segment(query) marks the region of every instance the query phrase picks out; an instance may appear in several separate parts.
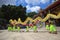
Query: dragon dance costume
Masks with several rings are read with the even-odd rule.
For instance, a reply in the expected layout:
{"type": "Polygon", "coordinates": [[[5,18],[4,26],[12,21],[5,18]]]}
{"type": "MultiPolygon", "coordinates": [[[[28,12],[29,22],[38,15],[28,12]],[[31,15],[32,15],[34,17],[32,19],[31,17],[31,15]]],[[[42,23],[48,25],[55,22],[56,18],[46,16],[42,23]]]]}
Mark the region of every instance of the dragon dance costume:
{"type": "Polygon", "coordinates": [[[57,31],[55,26],[51,24],[50,25],[50,32],[54,32],[57,31]]]}

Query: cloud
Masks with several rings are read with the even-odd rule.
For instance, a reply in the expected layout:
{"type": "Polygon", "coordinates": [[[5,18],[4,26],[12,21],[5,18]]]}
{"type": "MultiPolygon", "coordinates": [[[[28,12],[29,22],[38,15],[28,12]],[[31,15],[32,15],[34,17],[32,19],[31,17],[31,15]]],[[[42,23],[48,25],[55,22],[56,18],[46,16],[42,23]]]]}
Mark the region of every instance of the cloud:
{"type": "Polygon", "coordinates": [[[24,1],[28,4],[37,5],[41,2],[38,2],[41,0],[26,0],[24,1]]]}
{"type": "Polygon", "coordinates": [[[24,1],[26,0],[16,0],[16,6],[19,6],[21,3],[22,6],[26,6],[28,4],[24,1]]]}
{"type": "Polygon", "coordinates": [[[28,4],[26,7],[27,9],[27,13],[29,11],[34,12],[38,12],[36,11],[40,10],[40,6],[36,6],[30,7],[28,4]]]}
{"type": "Polygon", "coordinates": [[[49,2],[51,0],[26,0],[24,1],[28,4],[36,5],[40,5],[40,3],[44,4],[49,2]]]}
{"type": "Polygon", "coordinates": [[[26,6],[27,10],[30,10],[31,7],[28,5],[26,6]]]}
{"type": "Polygon", "coordinates": [[[40,0],[40,2],[44,4],[49,2],[51,0],[40,0]]]}
{"type": "Polygon", "coordinates": [[[16,0],[0,0],[0,6],[4,5],[2,4],[9,5],[7,4],[14,5],[15,5],[16,0]]]}
{"type": "Polygon", "coordinates": [[[34,11],[37,12],[40,8],[40,6],[33,6],[35,7],[31,7],[31,11],[34,12],[34,11]]]}
{"type": "Polygon", "coordinates": [[[55,0],[52,0],[53,3],[55,0]]]}
{"type": "Polygon", "coordinates": [[[5,4],[9,5],[7,4],[14,5],[15,5],[16,0],[6,0],[6,2],[5,4]]]}

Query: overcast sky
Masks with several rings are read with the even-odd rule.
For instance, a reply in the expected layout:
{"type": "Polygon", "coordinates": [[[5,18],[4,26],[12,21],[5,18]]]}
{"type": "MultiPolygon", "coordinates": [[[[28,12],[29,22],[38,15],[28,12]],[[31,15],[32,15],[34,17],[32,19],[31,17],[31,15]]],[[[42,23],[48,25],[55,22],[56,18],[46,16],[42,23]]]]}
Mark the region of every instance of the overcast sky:
{"type": "Polygon", "coordinates": [[[53,3],[54,0],[0,0],[0,6],[4,4],[8,5],[8,4],[12,5],[16,5],[17,6],[21,4],[21,5],[26,7],[28,9],[25,11],[30,12],[35,12],[33,11],[37,12],[40,8],[44,9],[49,5],[52,3],[53,3]]]}

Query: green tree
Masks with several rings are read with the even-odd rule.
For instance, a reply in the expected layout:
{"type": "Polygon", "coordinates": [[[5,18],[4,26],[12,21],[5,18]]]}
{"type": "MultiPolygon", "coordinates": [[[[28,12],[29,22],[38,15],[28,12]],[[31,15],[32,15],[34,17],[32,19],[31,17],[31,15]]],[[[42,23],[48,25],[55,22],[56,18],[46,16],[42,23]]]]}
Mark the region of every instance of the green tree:
{"type": "Polygon", "coordinates": [[[2,12],[1,11],[1,7],[0,10],[0,18],[4,18],[4,16],[2,12]]]}
{"type": "Polygon", "coordinates": [[[27,16],[33,18],[35,14],[36,15],[38,13],[35,12],[31,12],[27,14],[27,16]]]}
{"type": "Polygon", "coordinates": [[[5,19],[9,20],[10,19],[16,19],[21,18],[23,22],[25,20],[27,16],[26,15],[26,7],[24,7],[21,5],[17,6],[11,5],[2,5],[1,10],[3,14],[5,19]]]}

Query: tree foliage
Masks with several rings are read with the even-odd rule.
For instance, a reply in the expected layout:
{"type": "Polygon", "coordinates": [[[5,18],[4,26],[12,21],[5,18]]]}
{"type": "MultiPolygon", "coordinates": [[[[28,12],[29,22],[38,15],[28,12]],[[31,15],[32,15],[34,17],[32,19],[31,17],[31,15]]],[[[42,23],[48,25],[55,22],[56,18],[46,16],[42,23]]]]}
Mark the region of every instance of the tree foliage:
{"type": "Polygon", "coordinates": [[[27,14],[27,16],[33,18],[35,14],[36,15],[38,13],[35,12],[31,12],[27,14]]]}
{"type": "Polygon", "coordinates": [[[27,16],[26,15],[26,7],[24,7],[21,5],[17,6],[9,5],[2,5],[2,7],[0,9],[0,16],[1,14],[0,18],[3,18],[7,20],[14,19],[16,19],[21,18],[23,22],[27,16]]]}

